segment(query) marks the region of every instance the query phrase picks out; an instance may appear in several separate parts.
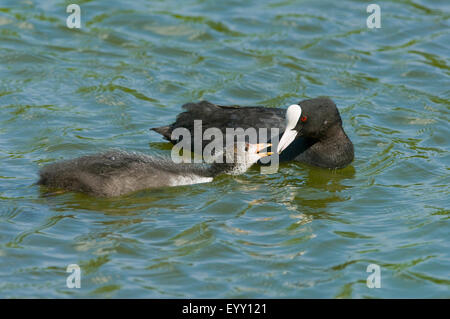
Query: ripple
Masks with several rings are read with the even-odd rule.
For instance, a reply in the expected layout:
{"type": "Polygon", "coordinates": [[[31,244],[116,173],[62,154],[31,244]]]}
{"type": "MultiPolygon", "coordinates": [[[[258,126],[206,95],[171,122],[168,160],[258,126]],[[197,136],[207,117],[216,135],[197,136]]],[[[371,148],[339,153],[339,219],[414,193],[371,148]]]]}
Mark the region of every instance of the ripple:
{"type": "Polygon", "coordinates": [[[69,30],[61,19],[61,6],[50,6],[47,0],[34,5],[6,1],[0,9],[1,64],[0,69],[0,200],[0,295],[9,298],[99,298],[212,298],[412,298],[448,296],[448,164],[449,66],[448,15],[444,2],[405,1],[384,3],[382,29],[369,30],[365,27],[366,11],[348,9],[355,1],[334,2],[303,1],[301,6],[294,0],[249,1],[228,3],[196,1],[175,3],[171,1],[112,3],[107,9],[91,0],[82,3],[83,21],[81,30],[69,30]],[[346,132],[355,145],[355,161],[343,170],[325,170],[298,163],[282,164],[275,174],[263,175],[256,166],[240,177],[221,176],[211,183],[145,191],[113,199],[100,199],[70,192],[46,196],[45,189],[34,185],[40,165],[108,148],[130,149],[153,154],[167,154],[171,146],[147,128],[171,123],[186,102],[207,99],[219,104],[262,105],[281,108],[300,100],[325,95],[337,102],[346,132]],[[82,289],[75,292],[65,286],[67,264],[78,263],[83,270],[82,289]],[[381,265],[383,289],[367,289],[367,265],[373,263],[381,265]]]}

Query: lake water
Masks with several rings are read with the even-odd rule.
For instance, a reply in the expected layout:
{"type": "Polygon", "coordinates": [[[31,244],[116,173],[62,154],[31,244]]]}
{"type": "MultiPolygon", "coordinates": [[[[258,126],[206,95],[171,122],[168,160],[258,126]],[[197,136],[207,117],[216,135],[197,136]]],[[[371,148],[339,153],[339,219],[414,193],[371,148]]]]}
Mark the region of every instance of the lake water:
{"type": "Polygon", "coordinates": [[[67,1],[1,0],[0,13],[0,297],[161,298],[179,297],[356,298],[429,297],[450,298],[449,190],[450,38],[450,6],[448,1],[405,0],[376,2],[381,6],[381,29],[369,29],[366,25],[368,1],[296,1],[292,0],[206,1],[198,0],[174,1],[67,1]],[[71,192],[45,198],[36,183],[39,168],[48,163],[114,147],[151,154],[169,154],[171,146],[148,128],[173,122],[183,103],[205,99],[215,103],[280,107],[320,95],[330,96],[340,108],[345,130],[355,145],[355,160],[349,167],[339,170],[320,169],[296,163],[283,164],[276,174],[262,175],[257,166],[239,177],[223,176],[211,183],[142,192],[115,199],[99,199],[71,192]],[[66,5],[77,2],[81,8],[81,30],[66,27],[66,5]],[[66,287],[68,264],[78,264],[81,269],[81,289],[66,287]],[[369,264],[381,267],[381,288],[366,287],[369,264]]]}

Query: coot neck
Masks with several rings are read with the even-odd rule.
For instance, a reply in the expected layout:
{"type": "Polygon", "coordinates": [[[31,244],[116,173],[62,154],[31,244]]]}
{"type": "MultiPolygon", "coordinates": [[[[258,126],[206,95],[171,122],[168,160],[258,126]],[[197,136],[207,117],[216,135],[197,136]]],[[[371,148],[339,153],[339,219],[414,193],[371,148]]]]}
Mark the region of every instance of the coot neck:
{"type": "Polygon", "coordinates": [[[335,124],[329,128],[327,130],[325,135],[319,139],[319,142],[338,141],[341,140],[348,140],[348,138],[343,129],[340,123],[335,124]]]}
{"type": "Polygon", "coordinates": [[[309,164],[316,166],[328,168],[342,168],[348,165],[354,159],[354,149],[352,143],[344,131],[341,125],[337,124],[329,128],[326,134],[310,146],[301,156],[303,161],[309,164]]]}

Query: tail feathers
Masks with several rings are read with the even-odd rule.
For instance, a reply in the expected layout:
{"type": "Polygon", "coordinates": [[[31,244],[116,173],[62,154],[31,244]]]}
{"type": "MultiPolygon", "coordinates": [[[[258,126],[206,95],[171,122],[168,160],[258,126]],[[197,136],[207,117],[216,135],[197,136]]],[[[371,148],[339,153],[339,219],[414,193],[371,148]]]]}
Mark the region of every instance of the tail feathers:
{"type": "Polygon", "coordinates": [[[38,181],[33,185],[46,185],[47,183],[47,178],[45,177],[41,174],[38,181]]]}
{"type": "MultiPolygon", "coordinates": [[[[182,107],[185,111],[181,113],[176,117],[176,121],[170,125],[152,128],[150,129],[162,135],[165,139],[169,141],[174,142],[171,138],[172,131],[176,128],[181,127],[188,128],[190,131],[193,127],[194,120],[202,120],[205,127],[213,127],[218,126],[213,124],[222,122],[223,117],[225,108],[230,108],[232,107],[225,107],[214,104],[207,101],[202,101],[198,103],[185,103],[182,107]]],[[[236,108],[235,106],[232,108],[236,108]]]]}
{"type": "Polygon", "coordinates": [[[171,126],[163,126],[159,127],[151,128],[149,129],[152,130],[162,135],[163,135],[164,138],[170,141],[171,139],[171,133],[172,131],[171,126]]]}

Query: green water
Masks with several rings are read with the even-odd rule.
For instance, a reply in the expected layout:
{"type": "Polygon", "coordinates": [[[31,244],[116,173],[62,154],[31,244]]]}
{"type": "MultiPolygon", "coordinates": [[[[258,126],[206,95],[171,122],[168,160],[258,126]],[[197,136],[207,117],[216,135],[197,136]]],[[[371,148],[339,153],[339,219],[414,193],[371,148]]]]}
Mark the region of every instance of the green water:
{"type": "Polygon", "coordinates": [[[291,0],[207,1],[196,0],[174,1],[67,1],[1,0],[0,13],[0,297],[102,297],[145,298],[192,297],[379,298],[450,297],[449,190],[450,37],[448,1],[380,1],[382,29],[367,29],[366,1],[295,1],[291,0]],[[257,166],[240,177],[223,176],[211,183],[142,192],[117,199],[98,199],[72,192],[44,198],[36,184],[37,172],[44,164],[110,148],[119,148],[153,154],[169,154],[170,146],[148,128],[173,122],[183,103],[207,99],[215,103],[285,107],[300,100],[322,95],[330,96],[339,106],[346,132],[355,144],[355,160],[348,168],[332,171],[295,163],[282,164],[277,174],[261,175],[257,166]],[[81,7],[82,26],[80,30],[66,28],[66,5],[77,2],[81,7]],[[81,266],[81,289],[68,289],[66,268],[70,263],[81,266]],[[381,266],[381,288],[369,289],[366,284],[368,264],[381,266]]]}

